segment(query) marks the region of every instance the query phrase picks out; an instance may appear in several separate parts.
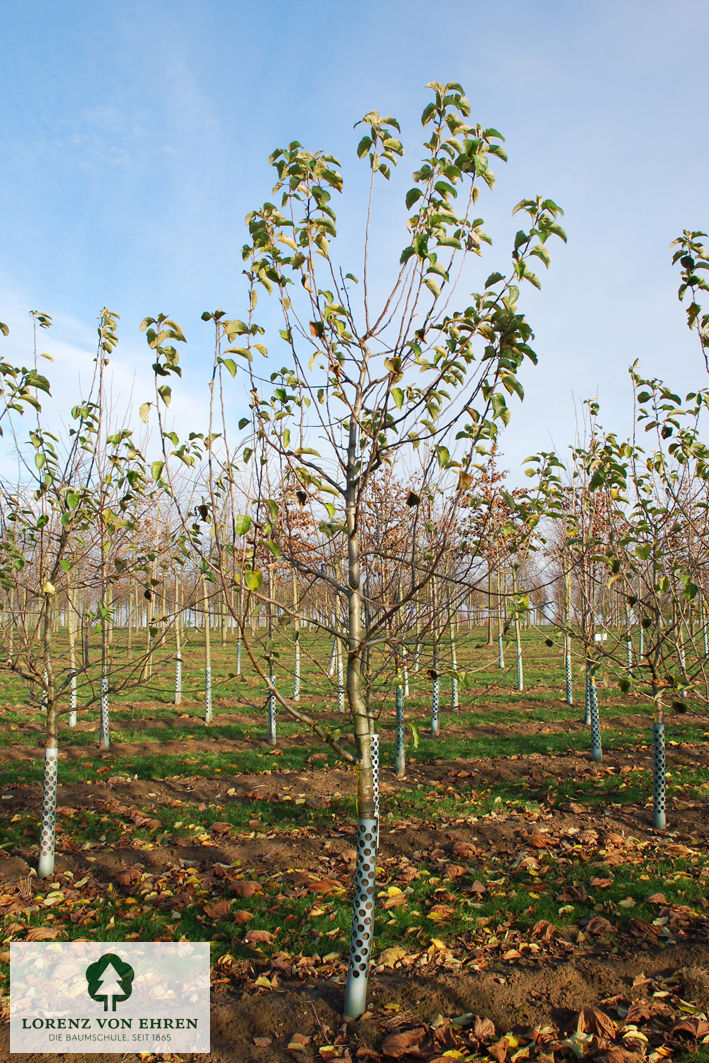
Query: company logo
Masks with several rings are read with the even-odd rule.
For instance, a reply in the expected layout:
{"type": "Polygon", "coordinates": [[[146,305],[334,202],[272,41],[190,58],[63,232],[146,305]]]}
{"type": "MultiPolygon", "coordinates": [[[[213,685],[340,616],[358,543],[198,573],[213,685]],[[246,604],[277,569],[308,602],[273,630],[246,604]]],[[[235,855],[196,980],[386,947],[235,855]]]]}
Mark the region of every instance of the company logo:
{"type": "Polygon", "coordinates": [[[136,1058],[135,1053],[159,1055],[209,1052],[210,1038],[210,948],[208,942],[12,942],[10,946],[10,1052],[39,1054],[60,1052],[101,1053],[122,1053],[122,1058],[136,1058]]]}
{"type": "Polygon", "coordinates": [[[116,1003],[129,999],[132,993],[132,985],[135,974],[132,966],[113,953],[106,953],[86,968],[85,975],[87,982],[87,992],[94,1001],[103,1001],[104,1011],[116,1011],[116,1003]]]}

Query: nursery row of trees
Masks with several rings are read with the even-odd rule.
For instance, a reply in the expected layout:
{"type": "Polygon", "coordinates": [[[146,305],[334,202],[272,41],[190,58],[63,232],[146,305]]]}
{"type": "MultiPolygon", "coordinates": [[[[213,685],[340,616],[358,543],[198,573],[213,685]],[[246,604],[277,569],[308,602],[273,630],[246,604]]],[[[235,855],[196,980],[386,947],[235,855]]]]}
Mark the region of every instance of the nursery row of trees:
{"type": "MultiPolygon", "coordinates": [[[[358,857],[345,1014],[352,1018],[364,1010],[372,936],[377,837],[376,691],[396,688],[398,710],[410,668],[428,653],[435,705],[437,679],[444,664],[457,684],[456,625],[484,618],[501,662],[506,634],[516,633],[518,684],[523,682],[519,631],[532,609],[556,625],[565,651],[570,701],[572,643],[585,660],[588,718],[597,729],[596,674],[605,665],[652,698],[659,756],[664,705],[693,693],[706,698],[707,538],[707,453],[701,439],[709,392],[702,389],[684,399],[632,368],[638,424],[650,446],[620,439],[599,427],[596,403],[588,404],[588,438],[577,443],[568,462],[546,451],[530,460],[528,487],[509,487],[499,467],[498,430],[510,420],[509,402],[523,398],[520,367],[535,358],[532,329],[519,305],[523,283],[541,287],[533,265],[550,263],[549,244],[564,237],[558,204],[544,196],[522,200],[514,209],[523,218],[508,263],[475,279],[475,265],[490,240],[476,211],[480,194],[494,187],[493,164],[506,159],[500,132],[473,123],[461,86],[434,83],[423,116],[423,156],[404,198],[404,244],[394,268],[373,261],[376,185],[389,181],[404,152],[396,119],[371,112],[363,118],[357,154],[371,169],[360,280],[337,263],[335,199],[344,187],[338,160],[294,142],[270,157],[277,177],[272,199],[249,216],[242,256],[248,291],[242,319],[214,310],[201,315],[213,334],[208,423],[179,434],[168,421],[173,388],[179,387],[186,339],[180,325],[162,313],[142,321],[156,385],[138,412],[153,434],[140,442],[131,426],[114,424],[107,399],[107,367],[118,340],[116,314],[101,311],[92,387],[72,408],[61,431],[49,427],[41,404],[51,384],[38,370],[38,334],[52,322],[36,312],[33,368],[2,360],[0,426],[14,446],[20,476],[2,483],[0,574],[3,584],[3,659],[43,707],[48,722],[40,871],[52,870],[59,718],[98,702],[101,746],[109,748],[109,695],[148,676],[157,648],[173,645],[179,701],[181,649],[190,625],[203,625],[205,638],[205,717],[211,717],[211,638],[232,636],[263,680],[274,738],[276,706],[307,725],[357,767],[358,857]],[[311,624],[333,640],[331,670],[353,731],[350,742],[302,707],[299,696],[300,631],[311,624]],[[293,687],[282,682],[286,638],[292,647],[293,687]],[[100,669],[91,666],[90,631],[100,631],[100,669]],[[244,416],[233,426],[231,389],[236,389],[244,416]],[[123,653],[111,652],[117,625],[126,636],[123,653]],[[272,303],[283,319],[274,331],[272,303]],[[57,635],[66,626],[68,649],[57,635]]],[[[676,250],[690,319],[706,361],[708,320],[701,307],[708,265],[701,234],[686,232],[676,250]]]]}

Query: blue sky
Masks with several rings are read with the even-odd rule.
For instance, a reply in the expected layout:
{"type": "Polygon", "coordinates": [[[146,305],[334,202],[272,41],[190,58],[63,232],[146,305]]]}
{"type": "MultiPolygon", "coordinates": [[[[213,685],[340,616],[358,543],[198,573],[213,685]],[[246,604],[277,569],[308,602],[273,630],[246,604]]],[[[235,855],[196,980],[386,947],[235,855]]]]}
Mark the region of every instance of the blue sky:
{"type": "MultiPolygon", "coordinates": [[[[555,245],[541,295],[531,292],[526,301],[541,365],[525,372],[526,404],[514,412],[505,447],[509,468],[535,449],[568,445],[575,430],[573,400],[599,394],[606,424],[622,432],[628,425],[630,400],[626,368],[632,360],[681,389],[703,382],[699,350],[686,331],[668,244],[684,228],[709,229],[706,86],[702,70],[709,15],[705,0],[690,0],[674,10],[660,0],[617,2],[425,2],[292,3],[247,4],[222,0],[8,2],[0,13],[4,65],[0,74],[1,196],[0,316],[13,330],[3,349],[21,361],[29,356],[28,310],[41,308],[57,321],[42,347],[54,355],[59,396],[75,394],[77,375],[87,378],[97,313],[104,304],[122,315],[115,389],[118,403],[137,405],[148,393],[148,360],[137,326],[144,316],[166,311],[179,320],[190,340],[190,381],[194,383],[209,351],[209,334],[198,315],[219,305],[238,317],[243,307],[240,254],[246,213],[271,195],[268,152],[292,139],[333,152],[343,162],[347,192],[339,208],[345,267],[359,273],[364,171],[356,159],[354,122],[372,107],[400,118],[407,153],[401,170],[413,169],[428,80],[460,80],[472,104],[472,118],[504,132],[510,162],[499,170],[495,193],[481,198],[481,211],[496,242],[488,266],[507,261],[515,224],[510,209],[523,195],[548,194],[564,207],[569,246],[555,245]]],[[[382,272],[403,246],[393,201],[386,198],[378,219],[378,254],[382,272]]],[[[177,400],[177,417],[199,417],[202,406],[196,385],[177,400]]],[[[410,186],[402,172],[397,198],[410,186]]]]}

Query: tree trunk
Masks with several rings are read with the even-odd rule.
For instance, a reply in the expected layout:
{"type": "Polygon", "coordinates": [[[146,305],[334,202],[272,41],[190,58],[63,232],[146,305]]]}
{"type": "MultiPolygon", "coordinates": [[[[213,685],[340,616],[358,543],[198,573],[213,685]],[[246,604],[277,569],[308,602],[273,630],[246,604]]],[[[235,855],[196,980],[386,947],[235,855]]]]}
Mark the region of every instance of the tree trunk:
{"type": "Polygon", "coordinates": [[[77,722],[77,687],[76,666],[76,620],[75,597],[72,587],[68,583],[67,590],[67,625],[69,648],[70,680],[70,710],[68,721],[69,727],[75,727],[77,722]]]}
{"type": "Polygon", "coordinates": [[[211,656],[209,600],[207,593],[206,578],[202,573],[202,605],[203,611],[205,644],[204,648],[205,670],[205,723],[210,724],[212,717],[212,679],[211,656]]]}
{"type": "Polygon", "coordinates": [[[664,830],[666,826],[666,768],[663,705],[663,692],[661,687],[656,683],[654,697],[653,747],[653,825],[656,829],[664,830]]]}
{"type": "Polygon", "coordinates": [[[43,699],[46,711],[46,732],[39,853],[38,876],[42,878],[50,876],[54,871],[58,764],[58,725],[56,709],[55,688],[51,648],[52,608],[52,599],[50,594],[45,593],[43,629],[43,667],[45,679],[45,689],[43,699]]]}
{"type": "Polygon", "coordinates": [[[99,748],[105,751],[110,748],[109,703],[109,627],[106,613],[108,608],[107,597],[107,581],[105,552],[102,548],[101,571],[102,610],[101,621],[101,676],[100,699],[99,748]]]}
{"type": "Polygon", "coordinates": [[[347,698],[353,721],[357,751],[357,810],[358,820],[357,853],[349,962],[345,990],[343,1015],[346,1020],[357,1018],[365,1010],[370,960],[373,941],[378,830],[375,802],[370,723],[362,695],[361,676],[362,641],[362,615],[360,553],[355,472],[357,461],[356,407],[351,418],[347,468],[348,478],[345,500],[348,564],[348,607],[347,698]]]}
{"type": "Polygon", "coordinates": [[[395,769],[397,778],[401,779],[405,778],[406,767],[405,762],[405,732],[403,679],[401,678],[397,681],[396,692],[396,731],[395,754],[395,769]]]}

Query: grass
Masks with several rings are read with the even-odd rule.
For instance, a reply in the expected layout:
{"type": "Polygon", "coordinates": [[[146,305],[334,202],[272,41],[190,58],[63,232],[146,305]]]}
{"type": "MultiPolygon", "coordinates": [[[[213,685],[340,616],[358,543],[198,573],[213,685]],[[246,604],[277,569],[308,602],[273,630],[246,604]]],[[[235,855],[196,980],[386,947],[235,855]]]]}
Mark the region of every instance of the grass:
{"type": "MultiPolygon", "coordinates": [[[[600,690],[604,751],[614,763],[592,766],[582,707],[565,705],[560,651],[535,632],[525,634],[527,691],[516,691],[514,669],[503,672],[495,667],[496,647],[479,646],[479,632],[461,640],[458,657],[463,667],[479,666],[472,688],[460,691],[461,709],[449,712],[447,683],[442,684],[441,735],[428,733],[430,684],[423,673],[412,675],[406,715],[418,730],[418,746],[406,735],[411,777],[398,783],[385,769],[381,829],[408,829],[414,850],[407,861],[385,846],[380,853],[375,928],[377,952],[394,945],[421,951],[435,939],[500,964],[509,949],[528,942],[542,920],[576,948],[617,948],[619,940],[633,943],[638,926],[656,928],[661,946],[680,931],[648,898],[662,893],[670,906],[686,906],[689,920],[702,921],[708,884],[700,852],[673,850],[672,831],[686,805],[708,799],[709,714],[694,705],[690,714],[667,721],[670,831],[664,836],[631,834],[609,858],[605,813],[629,813],[648,821],[651,779],[650,721],[645,703],[612,687],[600,690]],[[415,840],[419,832],[456,832],[475,839],[478,855],[462,857],[415,840]],[[534,849],[518,832],[535,825],[550,831],[550,846],[534,849]],[[584,926],[597,915],[610,921],[611,935],[589,936],[584,926]],[[553,816],[563,809],[567,827],[572,807],[578,816],[577,833],[564,833],[553,816]],[[555,770],[557,759],[573,753],[580,767],[572,776],[555,770]],[[498,826],[518,831],[506,846],[488,840],[498,826]],[[578,842],[578,832],[595,829],[599,839],[578,842]],[[418,785],[417,764],[428,769],[423,785],[418,785]],[[505,758],[506,771],[497,770],[495,758],[505,758]],[[569,885],[579,887],[578,897],[564,893],[569,885]]],[[[211,939],[214,958],[267,959],[278,953],[346,958],[351,916],[351,863],[321,854],[329,892],[296,876],[299,847],[337,839],[353,844],[354,780],[335,792],[282,776],[286,772],[318,774],[345,764],[298,723],[279,713],[279,750],[266,745],[265,689],[251,671],[233,676],[233,646],[214,646],[214,719],[208,728],[201,719],[201,647],[195,638],[184,653],[185,696],[179,710],[171,702],[171,661],[141,689],[111,700],[112,750],[96,754],[96,705],[84,709],[75,731],[61,724],[60,783],[86,786],[86,800],[72,812],[60,789],[57,837],[61,854],[56,879],[32,885],[26,908],[4,918],[3,941],[23,940],[31,928],[60,928],[62,937],[107,940],[211,939]],[[232,859],[247,842],[265,851],[276,842],[293,854],[293,868],[284,870],[232,859]],[[121,850],[126,867],[142,865],[138,879],[123,885],[100,868],[104,855],[121,850]],[[240,779],[258,775],[276,800],[241,796],[240,779]],[[244,878],[259,884],[254,896],[234,896],[233,885],[244,878]],[[199,800],[183,787],[210,783],[210,800],[199,800]],[[249,930],[265,930],[273,937],[255,947],[245,938],[249,930]],[[84,867],[81,877],[60,870],[70,855],[84,867]],[[155,796],[129,788],[134,780],[156,782],[155,796]],[[169,857],[154,868],[145,857],[157,848],[169,857]],[[102,803],[108,793],[117,802],[109,809],[102,803]]],[[[13,798],[2,803],[8,819],[2,849],[35,862],[43,738],[40,712],[28,706],[15,676],[0,678],[0,703],[6,726],[0,734],[0,783],[13,798]]],[[[329,644],[304,633],[302,707],[322,722],[346,730],[346,721],[336,713],[333,683],[308,664],[308,652],[327,662],[329,644]]],[[[382,765],[394,762],[393,695],[379,694],[382,765]]],[[[708,1058],[705,1048],[685,1059],[708,1058]]],[[[285,656],[280,681],[286,689],[285,656]]]]}

